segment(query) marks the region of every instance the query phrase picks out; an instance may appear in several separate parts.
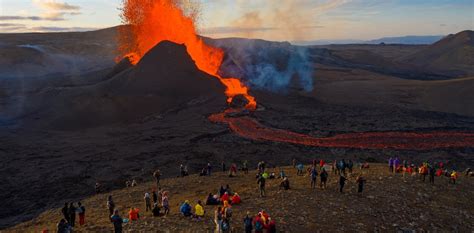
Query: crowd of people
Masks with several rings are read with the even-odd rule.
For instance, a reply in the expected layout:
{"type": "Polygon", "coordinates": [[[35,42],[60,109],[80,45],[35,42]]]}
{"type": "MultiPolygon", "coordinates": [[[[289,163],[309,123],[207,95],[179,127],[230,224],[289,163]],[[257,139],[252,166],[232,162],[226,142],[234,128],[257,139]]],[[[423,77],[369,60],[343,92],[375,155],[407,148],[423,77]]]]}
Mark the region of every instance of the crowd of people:
{"type": "MultiPolygon", "coordinates": [[[[454,169],[448,169],[445,162],[431,163],[426,161],[422,163],[418,166],[412,163],[411,164],[406,160],[400,161],[399,158],[389,158],[388,163],[389,172],[394,173],[402,173],[403,177],[407,175],[414,177],[418,175],[421,181],[425,182],[428,175],[429,179],[429,183],[434,184],[435,180],[435,177],[441,177],[443,176],[448,178],[450,184],[455,184],[460,174],[454,169]]],[[[474,176],[470,168],[465,169],[465,176],[474,176]]]]}
{"type": "MultiPolygon", "coordinates": [[[[207,214],[206,207],[215,206],[213,221],[215,225],[215,233],[232,232],[231,224],[240,224],[233,221],[233,206],[242,204],[242,197],[227,184],[220,186],[215,193],[210,192],[205,201],[197,200],[192,204],[188,199],[179,205],[179,215],[197,221],[202,221],[207,214]]],[[[327,189],[327,183],[330,175],[328,170],[332,170],[333,175],[337,177],[338,191],[343,194],[346,182],[350,179],[354,166],[353,160],[340,159],[328,164],[323,160],[313,160],[309,167],[305,170],[305,164],[293,161],[293,167],[296,171],[297,176],[303,176],[308,177],[309,186],[312,190],[319,188],[323,190],[327,189]]],[[[413,176],[419,176],[420,181],[424,182],[429,175],[429,182],[434,183],[435,177],[447,176],[450,183],[455,184],[459,174],[454,170],[448,170],[444,162],[434,163],[425,162],[418,166],[410,164],[406,160],[401,161],[397,158],[389,158],[388,163],[389,173],[402,173],[404,178],[406,174],[413,176]]],[[[143,198],[145,212],[151,212],[151,216],[157,217],[169,215],[170,209],[169,192],[162,189],[160,182],[162,173],[157,169],[153,174],[156,186],[149,192],[145,192],[143,198]]],[[[256,181],[260,197],[266,197],[266,187],[268,179],[279,179],[279,190],[290,190],[290,180],[284,169],[280,167],[278,174],[271,172],[264,160],[257,163],[256,181]]],[[[76,216],[79,216],[79,226],[85,225],[85,207],[78,201],[77,206],[73,203],[66,203],[61,210],[63,217],[57,225],[57,233],[70,233],[76,225],[76,216]]],[[[266,211],[262,210],[253,216],[248,212],[241,223],[246,232],[276,232],[276,224],[266,211]]],[[[140,209],[133,207],[128,211],[128,218],[121,217],[112,196],[108,195],[106,204],[108,211],[108,217],[113,226],[116,233],[122,232],[122,224],[140,221],[140,209]]],[[[228,172],[228,177],[236,177],[239,170],[248,175],[248,162],[244,160],[240,168],[234,163],[227,167],[226,162],[221,163],[222,172],[228,172]]],[[[367,181],[362,175],[357,175],[354,180],[357,185],[357,192],[361,194],[364,190],[364,186],[367,181]]],[[[201,171],[199,176],[212,176],[212,165],[208,163],[201,171]]],[[[181,164],[179,168],[179,177],[189,176],[187,165],[181,164]]],[[[137,187],[138,183],[134,180],[125,182],[127,187],[137,187]]],[[[359,169],[367,169],[371,166],[367,163],[359,163],[359,169]]],[[[467,169],[464,174],[469,177],[474,175],[471,169],[467,169]]],[[[96,192],[100,193],[100,184],[96,184],[96,192]]]]}

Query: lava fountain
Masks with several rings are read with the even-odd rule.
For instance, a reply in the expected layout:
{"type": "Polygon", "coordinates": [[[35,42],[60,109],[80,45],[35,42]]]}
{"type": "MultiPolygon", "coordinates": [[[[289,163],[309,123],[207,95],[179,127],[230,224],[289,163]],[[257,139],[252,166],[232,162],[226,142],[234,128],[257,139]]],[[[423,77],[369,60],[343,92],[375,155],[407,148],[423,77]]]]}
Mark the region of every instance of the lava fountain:
{"type": "Polygon", "coordinates": [[[210,46],[204,43],[202,39],[197,35],[195,25],[192,17],[186,16],[176,0],[123,0],[122,16],[123,24],[130,25],[130,27],[119,32],[119,49],[123,57],[128,57],[132,64],[136,64],[147,51],[162,41],[166,40],[185,45],[188,53],[192,58],[199,69],[219,79],[226,88],[227,103],[230,103],[235,96],[240,95],[244,96],[248,100],[247,109],[256,109],[256,99],[248,93],[248,89],[238,78],[228,78],[222,77],[218,74],[224,55],[223,49],[210,46]]]}

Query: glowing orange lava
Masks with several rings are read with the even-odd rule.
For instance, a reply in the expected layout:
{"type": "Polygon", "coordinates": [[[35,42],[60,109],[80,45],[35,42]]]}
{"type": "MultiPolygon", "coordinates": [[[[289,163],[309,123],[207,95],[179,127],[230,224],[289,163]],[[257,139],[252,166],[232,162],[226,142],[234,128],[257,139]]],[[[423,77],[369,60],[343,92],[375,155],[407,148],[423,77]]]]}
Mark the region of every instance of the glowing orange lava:
{"type": "Polygon", "coordinates": [[[124,23],[131,26],[131,31],[123,31],[119,32],[119,48],[123,56],[129,56],[133,53],[133,59],[132,63],[137,63],[144,54],[161,41],[168,40],[180,44],[185,44],[187,51],[192,58],[199,69],[209,74],[218,78],[226,87],[226,92],[227,100],[229,104],[236,95],[243,95],[248,101],[247,108],[255,110],[256,104],[255,98],[248,93],[248,89],[238,78],[223,78],[218,73],[220,67],[224,56],[222,49],[213,47],[206,44],[203,41],[197,34],[193,19],[185,15],[182,9],[178,5],[176,1],[170,0],[123,0],[122,18],[124,23]]]}
{"type": "Polygon", "coordinates": [[[331,137],[319,138],[295,132],[267,127],[261,124],[256,120],[246,116],[236,117],[228,117],[227,113],[238,112],[238,110],[227,109],[227,111],[211,115],[209,118],[212,122],[228,124],[230,129],[238,135],[245,138],[260,141],[270,141],[295,144],[318,147],[341,148],[376,149],[426,150],[445,148],[474,148],[474,133],[462,132],[368,132],[339,134],[331,137]]]}

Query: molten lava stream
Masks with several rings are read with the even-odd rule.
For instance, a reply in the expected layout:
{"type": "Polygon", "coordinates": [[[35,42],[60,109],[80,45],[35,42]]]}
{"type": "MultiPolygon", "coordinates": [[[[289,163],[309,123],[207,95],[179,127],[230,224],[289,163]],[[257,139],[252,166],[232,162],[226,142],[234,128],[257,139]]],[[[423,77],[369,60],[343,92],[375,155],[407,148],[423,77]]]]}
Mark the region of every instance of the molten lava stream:
{"type": "Polygon", "coordinates": [[[474,133],[446,132],[426,132],[422,133],[408,132],[375,132],[353,133],[340,134],[332,137],[320,138],[284,130],[265,127],[255,120],[249,117],[227,117],[226,114],[233,110],[229,110],[225,112],[212,115],[209,118],[212,122],[228,124],[231,130],[242,137],[254,140],[262,140],[296,144],[319,147],[348,148],[371,149],[396,149],[419,150],[425,150],[441,148],[464,148],[469,147],[474,148],[474,133]]]}

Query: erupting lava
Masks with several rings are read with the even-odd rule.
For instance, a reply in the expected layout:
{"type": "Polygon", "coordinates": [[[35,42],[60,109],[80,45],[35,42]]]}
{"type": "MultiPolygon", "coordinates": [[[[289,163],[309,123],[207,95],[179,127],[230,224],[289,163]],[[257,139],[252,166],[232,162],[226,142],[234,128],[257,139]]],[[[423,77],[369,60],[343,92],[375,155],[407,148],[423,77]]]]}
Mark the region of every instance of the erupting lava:
{"type": "Polygon", "coordinates": [[[439,148],[460,148],[469,147],[474,148],[474,133],[448,132],[426,132],[422,133],[408,132],[374,132],[352,133],[340,134],[335,136],[323,138],[318,138],[302,134],[279,129],[270,128],[262,125],[254,119],[247,117],[229,117],[225,115],[233,110],[229,110],[222,113],[211,115],[209,119],[214,122],[229,124],[230,129],[240,136],[254,140],[263,140],[304,145],[310,146],[323,147],[371,149],[396,149],[419,150],[427,150],[439,148]]]}
{"type": "Polygon", "coordinates": [[[201,38],[197,35],[194,23],[192,18],[185,15],[176,0],[123,0],[122,18],[124,23],[131,26],[131,31],[123,31],[119,33],[119,48],[123,56],[131,58],[131,64],[136,64],[143,55],[153,47],[160,42],[166,40],[185,45],[189,54],[195,62],[196,66],[201,70],[209,74],[218,78],[226,87],[226,91],[227,101],[230,103],[235,96],[242,95],[248,100],[247,109],[256,109],[256,103],[255,98],[248,93],[248,89],[238,78],[227,78],[221,77],[218,73],[220,67],[225,53],[220,49],[205,44],[201,38]]]}

